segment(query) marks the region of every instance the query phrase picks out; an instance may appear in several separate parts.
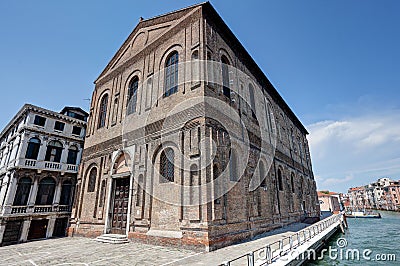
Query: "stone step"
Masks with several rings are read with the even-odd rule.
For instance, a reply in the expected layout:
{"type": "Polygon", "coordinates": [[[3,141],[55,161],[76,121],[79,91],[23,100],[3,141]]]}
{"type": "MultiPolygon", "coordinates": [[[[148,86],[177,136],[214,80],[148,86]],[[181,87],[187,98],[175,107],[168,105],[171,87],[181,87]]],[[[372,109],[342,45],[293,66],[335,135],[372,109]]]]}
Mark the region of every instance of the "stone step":
{"type": "Polygon", "coordinates": [[[128,243],[129,241],[126,235],[110,234],[103,234],[95,239],[96,241],[104,243],[117,244],[121,244],[128,243]]]}

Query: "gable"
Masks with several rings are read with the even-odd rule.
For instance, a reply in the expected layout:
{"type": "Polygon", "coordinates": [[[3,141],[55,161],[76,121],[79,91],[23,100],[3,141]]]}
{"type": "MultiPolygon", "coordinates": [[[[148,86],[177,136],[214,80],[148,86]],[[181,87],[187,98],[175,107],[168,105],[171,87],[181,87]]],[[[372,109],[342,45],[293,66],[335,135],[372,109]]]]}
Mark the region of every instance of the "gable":
{"type": "Polygon", "coordinates": [[[117,68],[133,56],[137,54],[144,49],[147,44],[152,42],[165,33],[169,30],[172,24],[170,23],[164,23],[164,24],[143,28],[139,31],[134,36],[131,41],[127,44],[110,68],[109,71],[111,71],[117,68]]]}
{"type": "Polygon", "coordinates": [[[131,58],[139,53],[150,44],[159,39],[183,20],[201,8],[202,4],[199,4],[159,16],[146,20],[141,19],[141,20],[126,40],[119,49],[103,71],[96,80],[95,83],[115,70],[131,58]]]}

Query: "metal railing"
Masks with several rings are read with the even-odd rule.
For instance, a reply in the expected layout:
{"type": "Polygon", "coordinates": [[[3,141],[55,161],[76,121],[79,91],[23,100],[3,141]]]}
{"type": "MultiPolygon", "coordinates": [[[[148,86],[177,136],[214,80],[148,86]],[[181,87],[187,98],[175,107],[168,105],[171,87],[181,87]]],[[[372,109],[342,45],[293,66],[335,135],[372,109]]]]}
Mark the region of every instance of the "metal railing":
{"type": "Polygon", "coordinates": [[[343,220],[343,213],[339,214],[335,214],[325,219],[307,227],[287,237],[285,237],[277,241],[270,243],[263,247],[229,261],[219,265],[224,266],[247,265],[249,266],[262,265],[268,265],[279,258],[287,254],[294,249],[300,246],[324,231],[332,225],[343,220]]]}

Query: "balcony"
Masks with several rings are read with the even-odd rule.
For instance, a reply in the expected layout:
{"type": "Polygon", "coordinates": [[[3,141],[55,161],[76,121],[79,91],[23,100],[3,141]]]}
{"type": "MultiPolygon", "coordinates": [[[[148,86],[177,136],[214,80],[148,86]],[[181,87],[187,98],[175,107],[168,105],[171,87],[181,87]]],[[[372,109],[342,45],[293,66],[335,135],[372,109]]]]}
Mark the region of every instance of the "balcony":
{"type": "Polygon", "coordinates": [[[71,171],[76,172],[78,171],[78,165],[74,165],[68,164],[67,167],[67,171],[71,171]]]}
{"type": "Polygon", "coordinates": [[[26,213],[27,211],[27,206],[13,206],[11,209],[11,214],[19,214],[26,213]]]}
{"type": "Polygon", "coordinates": [[[52,205],[44,205],[42,206],[34,206],[33,211],[35,213],[48,213],[53,211],[52,205]]]}
{"type": "Polygon", "coordinates": [[[44,167],[45,169],[58,170],[56,171],[61,170],[62,165],[60,164],[62,163],[48,162],[44,162],[44,167]]]}
{"type": "Polygon", "coordinates": [[[7,208],[6,206],[4,209],[4,213],[5,215],[14,214],[16,215],[21,214],[44,213],[61,213],[59,212],[70,213],[71,211],[71,206],[67,205],[35,205],[33,206],[12,206],[7,208]]]}
{"type": "Polygon", "coordinates": [[[16,166],[23,168],[37,169],[42,170],[55,171],[71,173],[77,173],[79,168],[78,165],[74,165],[70,164],[53,162],[43,161],[34,160],[28,159],[21,159],[17,162],[16,166]]]}

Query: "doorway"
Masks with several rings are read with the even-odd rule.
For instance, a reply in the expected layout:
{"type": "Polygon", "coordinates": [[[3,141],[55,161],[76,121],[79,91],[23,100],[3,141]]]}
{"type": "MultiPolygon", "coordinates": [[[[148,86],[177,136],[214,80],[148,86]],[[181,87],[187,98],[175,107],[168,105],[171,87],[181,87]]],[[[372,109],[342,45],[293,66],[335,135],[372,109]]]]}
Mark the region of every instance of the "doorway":
{"type": "Polygon", "coordinates": [[[46,238],[47,227],[48,225],[48,221],[47,219],[43,219],[41,220],[32,220],[30,226],[28,236],[28,240],[39,239],[46,238]]]}
{"type": "MultiPolygon", "coordinates": [[[[19,220],[15,221],[11,221],[7,222],[5,229],[5,231],[3,237],[2,246],[14,244],[18,243],[20,236],[23,222],[22,220],[19,220]]],[[[1,238],[0,240],[1,242],[1,238]]]]}
{"type": "Polygon", "coordinates": [[[126,235],[127,217],[128,212],[129,194],[130,182],[129,178],[118,178],[114,180],[113,200],[112,207],[112,212],[111,233],[116,234],[121,234],[126,235]]]}

